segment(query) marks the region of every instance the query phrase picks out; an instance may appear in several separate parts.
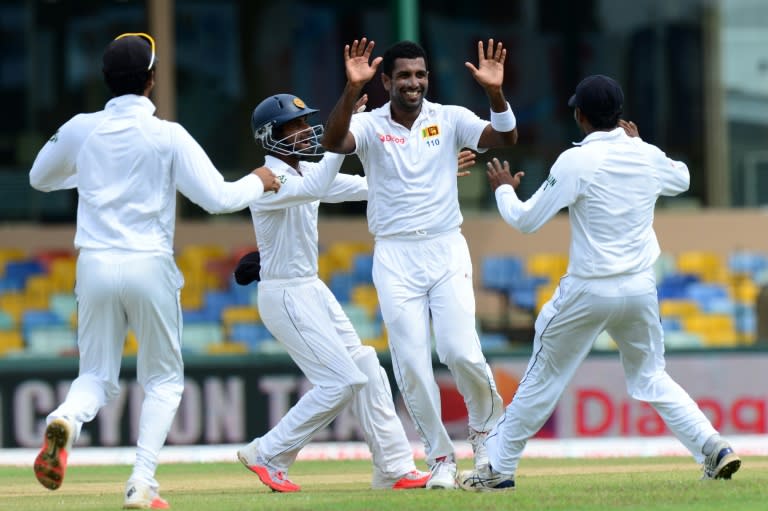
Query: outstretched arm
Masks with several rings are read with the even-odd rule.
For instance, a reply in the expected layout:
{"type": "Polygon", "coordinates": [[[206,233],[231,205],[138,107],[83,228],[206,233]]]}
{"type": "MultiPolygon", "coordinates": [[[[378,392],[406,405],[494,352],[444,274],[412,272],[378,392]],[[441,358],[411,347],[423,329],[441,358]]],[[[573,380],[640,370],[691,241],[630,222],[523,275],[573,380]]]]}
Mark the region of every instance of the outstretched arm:
{"type": "Polygon", "coordinates": [[[363,37],[360,41],[354,40],[352,45],[346,45],[344,49],[344,58],[347,81],[343,92],[330,114],[326,124],[322,144],[327,150],[343,154],[352,153],[356,147],[353,135],[349,132],[350,120],[356,109],[356,103],[365,84],[373,78],[383,57],[378,57],[370,61],[371,56],[375,43],[363,37]]]}
{"type": "Polygon", "coordinates": [[[478,41],[478,67],[469,62],[464,63],[475,79],[484,89],[489,99],[491,108],[491,123],[483,132],[477,145],[481,148],[488,148],[515,144],[518,136],[515,118],[504,96],[502,88],[504,76],[504,67],[507,51],[499,41],[494,48],[494,40],[489,38],[487,50],[482,41],[478,41]]]}

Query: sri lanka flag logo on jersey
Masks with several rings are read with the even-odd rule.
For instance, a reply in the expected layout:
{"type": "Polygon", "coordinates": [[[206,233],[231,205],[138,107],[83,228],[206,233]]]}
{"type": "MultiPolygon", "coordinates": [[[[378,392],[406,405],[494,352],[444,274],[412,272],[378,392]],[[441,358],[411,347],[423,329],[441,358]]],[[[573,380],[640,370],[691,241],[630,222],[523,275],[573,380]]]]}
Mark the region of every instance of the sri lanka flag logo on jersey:
{"type": "Polygon", "coordinates": [[[438,125],[431,125],[421,130],[421,135],[423,139],[426,139],[434,137],[439,136],[440,133],[438,125]]]}

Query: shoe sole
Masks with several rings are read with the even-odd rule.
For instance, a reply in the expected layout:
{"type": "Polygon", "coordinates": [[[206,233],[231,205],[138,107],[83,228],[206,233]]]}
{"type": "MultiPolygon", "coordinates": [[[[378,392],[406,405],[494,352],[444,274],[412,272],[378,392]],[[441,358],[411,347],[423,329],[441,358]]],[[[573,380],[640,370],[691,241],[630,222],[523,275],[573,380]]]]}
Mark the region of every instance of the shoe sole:
{"type": "Polygon", "coordinates": [[[69,439],[69,432],[67,427],[59,421],[54,421],[46,427],[44,446],[34,461],[34,470],[37,480],[45,487],[51,490],[56,490],[62,485],[66,466],[66,446],[69,439]]]}
{"type": "Polygon", "coordinates": [[[131,503],[123,505],[123,509],[170,509],[170,506],[167,501],[156,496],[149,504],[145,503],[131,503]]]}
{"type": "Polygon", "coordinates": [[[294,483],[292,483],[294,487],[286,487],[286,486],[274,483],[269,474],[266,468],[260,465],[249,465],[247,460],[238,452],[237,456],[241,463],[249,470],[257,475],[261,482],[270,488],[273,492],[288,493],[300,491],[300,487],[294,483]]]}
{"type": "Polygon", "coordinates": [[[722,466],[716,473],[714,479],[719,479],[730,480],[733,474],[738,471],[741,465],[741,460],[735,455],[732,454],[725,457],[721,462],[722,466]]]}

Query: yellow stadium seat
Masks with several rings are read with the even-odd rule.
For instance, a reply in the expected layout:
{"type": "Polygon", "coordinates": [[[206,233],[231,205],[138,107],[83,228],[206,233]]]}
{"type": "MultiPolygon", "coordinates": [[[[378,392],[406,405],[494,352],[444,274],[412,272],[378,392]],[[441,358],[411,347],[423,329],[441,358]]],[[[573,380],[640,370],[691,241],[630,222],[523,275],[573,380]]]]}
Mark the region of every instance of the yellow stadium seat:
{"type": "Polygon", "coordinates": [[[27,308],[42,309],[48,309],[50,297],[53,291],[53,284],[50,278],[46,275],[32,275],[27,278],[25,290],[25,298],[27,308]]]}
{"type": "Polygon", "coordinates": [[[5,267],[7,262],[16,261],[21,261],[26,259],[27,255],[25,251],[21,249],[15,248],[9,248],[5,247],[0,249],[0,277],[5,276],[5,267]]]}
{"type": "Polygon", "coordinates": [[[351,294],[351,303],[361,307],[366,310],[370,318],[375,317],[379,306],[378,298],[376,290],[373,285],[358,285],[353,288],[351,294]]]}
{"type": "Polygon", "coordinates": [[[222,323],[228,333],[233,324],[240,323],[255,323],[260,322],[260,315],[258,310],[256,307],[246,306],[227,306],[222,311],[222,323]]]}
{"type": "Polygon", "coordinates": [[[24,347],[23,337],[20,331],[16,330],[11,330],[7,331],[0,331],[0,357],[14,352],[23,351],[24,347]]]}
{"type": "Polygon", "coordinates": [[[10,315],[17,325],[20,323],[23,312],[28,308],[25,295],[19,292],[10,292],[6,293],[0,294],[0,308],[10,315]]]}
{"type": "Polygon", "coordinates": [[[53,291],[61,293],[66,292],[72,292],[74,289],[76,270],[76,260],[73,258],[69,259],[65,258],[59,258],[52,261],[50,266],[49,273],[52,285],[53,291]]]}
{"type": "Polygon", "coordinates": [[[337,242],[330,246],[326,253],[331,260],[332,272],[337,270],[348,271],[352,268],[352,264],[355,256],[361,253],[370,253],[372,250],[372,244],[369,242],[337,242]]]}
{"type": "Polygon", "coordinates": [[[678,272],[683,273],[697,275],[702,281],[709,282],[722,282],[727,279],[729,273],[723,257],[717,253],[704,251],[687,251],[679,254],[676,262],[678,272]]]}
{"type": "Polygon", "coordinates": [[[697,314],[682,318],[683,330],[694,333],[700,336],[705,347],[721,347],[736,346],[739,341],[739,336],[736,330],[732,316],[725,314],[697,314]]]}
{"type": "Polygon", "coordinates": [[[731,286],[731,294],[736,302],[744,304],[755,304],[760,291],[760,286],[749,278],[739,278],[734,280],[731,286]]]}
{"type": "Polygon", "coordinates": [[[676,316],[681,318],[697,314],[699,313],[699,306],[695,301],[683,299],[663,299],[659,301],[660,315],[664,317],[676,316]]]}
{"type": "Polygon", "coordinates": [[[226,342],[221,342],[209,344],[206,349],[207,353],[214,355],[245,354],[248,354],[248,348],[246,344],[241,342],[232,342],[224,341],[226,342]]]}
{"type": "Polygon", "coordinates": [[[529,256],[526,260],[526,272],[532,276],[547,278],[550,283],[557,282],[566,272],[568,264],[568,255],[560,253],[537,253],[529,256]]]}

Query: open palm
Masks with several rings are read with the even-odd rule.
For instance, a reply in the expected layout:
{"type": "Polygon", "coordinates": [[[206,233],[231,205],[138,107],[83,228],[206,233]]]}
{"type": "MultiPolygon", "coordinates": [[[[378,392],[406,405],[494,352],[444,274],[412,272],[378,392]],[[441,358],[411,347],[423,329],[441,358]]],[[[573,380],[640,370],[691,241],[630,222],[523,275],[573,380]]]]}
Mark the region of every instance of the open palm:
{"type": "Polygon", "coordinates": [[[482,41],[478,42],[478,67],[467,61],[465,65],[470,71],[477,82],[482,86],[486,88],[499,88],[503,85],[504,71],[504,63],[507,51],[500,42],[494,47],[494,40],[489,38],[487,50],[486,50],[482,41]]]}
{"type": "Polygon", "coordinates": [[[373,49],[376,43],[363,38],[360,40],[354,40],[352,45],[346,45],[344,51],[345,67],[348,81],[354,85],[363,85],[373,78],[383,57],[378,57],[371,62],[370,60],[373,49]]]}

